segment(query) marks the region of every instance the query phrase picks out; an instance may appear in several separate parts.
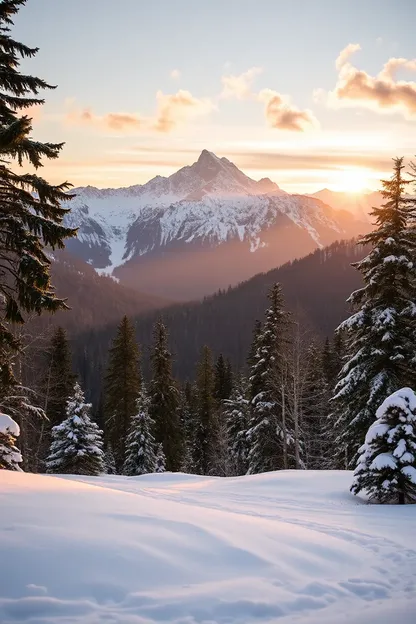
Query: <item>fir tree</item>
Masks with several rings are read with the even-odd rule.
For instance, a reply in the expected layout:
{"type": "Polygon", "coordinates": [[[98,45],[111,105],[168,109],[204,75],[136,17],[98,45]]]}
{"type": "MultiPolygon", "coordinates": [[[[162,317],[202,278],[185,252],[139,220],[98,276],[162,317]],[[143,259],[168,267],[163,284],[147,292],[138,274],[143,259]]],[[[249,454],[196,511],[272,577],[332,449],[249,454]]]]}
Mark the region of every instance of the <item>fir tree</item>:
{"type": "Polygon", "coordinates": [[[172,375],[172,357],[168,347],[168,336],[166,328],[161,319],[155,325],[153,334],[154,342],[151,358],[152,376],[149,393],[150,401],[149,413],[155,424],[155,437],[157,442],[162,444],[163,449],[166,459],[166,467],[168,471],[180,471],[182,456],[182,438],[178,413],[179,393],[172,375]]]}
{"type": "Polygon", "coordinates": [[[41,90],[53,88],[42,79],[19,73],[21,59],[34,57],[38,50],[16,41],[10,36],[10,28],[13,24],[13,17],[24,4],[26,0],[3,0],[0,4],[0,150],[2,155],[0,161],[0,217],[2,225],[0,252],[3,260],[0,270],[0,291],[2,304],[0,310],[0,391],[7,393],[14,381],[11,366],[13,356],[19,347],[19,342],[12,336],[9,323],[23,323],[26,314],[34,312],[40,314],[45,311],[53,312],[67,307],[64,301],[56,296],[50,280],[50,259],[44,248],[63,248],[65,239],[76,235],[76,230],[64,227],[63,220],[68,210],[61,207],[61,201],[70,199],[65,191],[71,186],[67,183],[54,186],[36,174],[20,173],[18,167],[26,163],[37,169],[42,166],[42,159],[54,159],[58,157],[63,144],[43,143],[32,138],[32,119],[25,113],[30,107],[43,104],[44,100],[36,97],[41,90]]]}
{"type": "Polygon", "coordinates": [[[20,434],[20,429],[17,423],[8,415],[0,413],[0,469],[17,471],[21,471],[19,464],[23,461],[20,453],[18,449],[15,445],[16,439],[20,434]]]}
{"type": "Polygon", "coordinates": [[[105,470],[106,474],[108,474],[112,475],[117,474],[114,456],[114,454],[112,450],[111,443],[108,443],[105,450],[104,455],[104,460],[105,470]]]}
{"type": "Polygon", "coordinates": [[[400,504],[416,502],[416,395],[410,388],[402,388],[386,398],[376,413],[376,419],[369,428],[366,436],[364,445],[360,447],[358,463],[354,473],[354,480],[351,489],[355,495],[363,490],[368,493],[370,500],[376,500],[382,503],[396,502],[400,504]]]}
{"type": "Polygon", "coordinates": [[[166,472],[166,458],[164,453],[162,444],[157,445],[156,460],[156,473],[162,473],[166,472]]]}
{"type": "Polygon", "coordinates": [[[136,403],[136,413],[131,422],[129,433],[126,442],[126,456],[123,471],[125,475],[132,476],[156,472],[157,465],[156,446],[155,440],[152,431],[154,427],[154,423],[149,414],[149,400],[143,388],[136,403]]]}
{"type": "Polygon", "coordinates": [[[328,454],[334,452],[331,444],[333,437],[327,429],[328,405],[330,397],[330,388],[327,380],[329,371],[324,368],[325,352],[328,348],[329,342],[327,341],[324,347],[324,358],[319,347],[313,341],[307,350],[305,359],[307,365],[305,378],[302,391],[302,438],[304,448],[305,464],[306,469],[322,469],[327,466],[328,454]]]}
{"type": "Polygon", "coordinates": [[[136,405],[141,386],[141,380],[139,360],[139,349],[136,342],[134,328],[128,318],[124,316],[119,326],[110,351],[108,367],[105,379],[104,396],[105,434],[107,443],[111,443],[114,455],[117,471],[121,472],[125,458],[126,438],[133,418],[136,414],[136,405]]]}
{"type": "Polygon", "coordinates": [[[216,417],[216,409],[214,397],[214,373],[212,359],[212,353],[208,347],[204,346],[202,350],[201,357],[197,367],[197,379],[196,383],[197,395],[197,420],[195,428],[193,455],[193,466],[196,474],[206,475],[210,474],[216,448],[218,432],[218,425],[216,417]]]}
{"type": "Polygon", "coordinates": [[[183,390],[180,392],[178,409],[180,426],[182,434],[182,447],[181,472],[190,473],[194,473],[193,464],[193,454],[195,435],[195,425],[197,421],[196,415],[197,411],[196,389],[192,386],[190,382],[187,382],[183,390]]]}
{"type": "Polygon", "coordinates": [[[224,399],[230,398],[232,390],[232,371],[230,362],[225,360],[222,354],[220,354],[215,364],[214,389],[214,396],[219,406],[224,399]]]}
{"type": "Polygon", "coordinates": [[[231,474],[238,476],[246,474],[248,469],[249,445],[247,434],[249,428],[250,416],[250,401],[248,397],[248,384],[246,379],[240,378],[236,383],[232,395],[230,399],[225,400],[225,413],[227,424],[228,444],[231,474]]]}
{"type": "Polygon", "coordinates": [[[284,468],[287,463],[287,446],[294,440],[290,433],[281,399],[281,392],[283,387],[284,355],[288,318],[287,313],[284,309],[280,284],[275,284],[269,292],[270,307],[266,312],[266,318],[260,333],[255,333],[251,356],[252,364],[250,372],[250,428],[247,435],[250,444],[249,463],[249,474],[255,474],[284,468]]]}
{"type": "Polygon", "coordinates": [[[91,404],[85,403],[85,396],[80,386],[77,382],[74,387],[73,395],[68,402],[66,411],[67,417],[63,422],[52,429],[52,442],[49,455],[46,462],[47,473],[90,475],[99,475],[105,471],[102,432],[90,417],[91,404]]]}
{"type": "Polygon", "coordinates": [[[54,331],[51,341],[51,346],[47,358],[45,374],[43,382],[44,410],[48,418],[51,427],[59,424],[65,419],[67,402],[73,391],[76,376],[72,371],[72,357],[69,343],[66,331],[61,327],[57,327],[54,331]]]}
{"type": "Polygon", "coordinates": [[[364,287],[352,293],[350,300],[355,313],[337,328],[346,334],[347,361],[340,374],[333,401],[335,425],[338,430],[338,447],[347,467],[353,461],[368,429],[375,419],[376,411],[385,398],[401,387],[414,386],[416,381],[415,338],[414,322],[416,291],[415,239],[407,226],[412,219],[415,209],[405,196],[405,188],[408,182],[402,177],[403,159],[394,159],[394,176],[389,180],[382,181],[384,204],[379,208],[374,208],[372,213],[378,227],[362,239],[360,243],[371,245],[370,253],[362,260],[353,265],[362,273],[364,287]]]}

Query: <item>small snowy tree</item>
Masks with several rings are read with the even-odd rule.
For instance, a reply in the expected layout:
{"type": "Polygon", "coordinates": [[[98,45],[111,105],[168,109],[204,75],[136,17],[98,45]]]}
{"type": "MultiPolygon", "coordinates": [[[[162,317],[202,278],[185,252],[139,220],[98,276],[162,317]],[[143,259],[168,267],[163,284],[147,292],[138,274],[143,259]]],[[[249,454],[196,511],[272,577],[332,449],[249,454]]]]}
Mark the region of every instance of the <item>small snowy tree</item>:
{"type": "Polygon", "coordinates": [[[366,436],[364,445],[359,449],[359,457],[351,490],[355,495],[363,489],[368,493],[370,500],[374,499],[382,503],[395,502],[402,504],[416,501],[416,395],[410,388],[404,388],[395,392],[383,401],[376,414],[377,419],[370,427],[366,436]]]}
{"type": "Polygon", "coordinates": [[[114,455],[111,444],[112,443],[108,443],[104,453],[104,462],[107,475],[108,474],[117,474],[116,466],[115,461],[114,455]]]}
{"type": "Polygon", "coordinates": [[[233,475],[237,476],[246,474],[248,467],[249,444],[247,434],[250,417],[250,401],[248,397],[247,381],[244,379],[239,379],[230,399],[225,400],[225,415],[227,424],[228,444],[228,449],[230,461],[230,469],[233,475]]]}
{"type": "Polygon", "coordinates": [[[166,459],[165,455],[163,451],[163,445],[160,443],[157,448],[156,461],[156,472],[158,473],[162,473],[166,472],[166,459]]]}
{"type": "Polygon", "coordinates": [[[52,429],[52,442],[49,455],[46,461],[46,468],[48,473],[97,475],[105,471],[104,461],[102,433],[98,426],[90,417],[91,404],[85,403],[85,397],[80,385],[75,383],[73,395],[67,403],[66,411],[67,417],[63,422],[52,429]]]}
{"type": "Polygon", "coordinates": [[[22,462],[22,457],[15,445],[15,440],[20,434],[20,429],[18,425],[10,416],[0,413],[0,469],[18,471],[22,471],[18,464],[22,462]]]}
{"type": "Polygon", "coordinates": [[[155,472],[157,467],[156,444],[152,431],[154,427],[154,422],[149,413],[149,399],[145,393],[144,389],[142,389],[136,404],[136,414],[132,420],[130,429],[126,441],[126,455],[123,473],[128,476],[135,476],[155,472]]]}

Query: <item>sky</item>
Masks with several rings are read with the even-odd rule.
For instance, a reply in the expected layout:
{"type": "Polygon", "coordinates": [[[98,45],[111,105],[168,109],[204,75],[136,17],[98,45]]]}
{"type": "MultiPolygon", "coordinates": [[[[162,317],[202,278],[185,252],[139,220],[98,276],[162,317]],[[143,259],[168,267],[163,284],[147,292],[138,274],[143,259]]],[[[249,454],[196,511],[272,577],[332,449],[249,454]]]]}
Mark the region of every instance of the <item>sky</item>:
{"type": "Polygon", "coordinates": [[[29,0],[16,16],[13,37],[40,50],[35,58],[21,63],[22,71],[41,77],[58,88],[44,93],[45,105],[32,110],[35,139],[66,143],[59,160],[45,164],[42,175],[55,184],[68,179],[75,186],[117,187],[143,183],[156,175],[167,175],[195,161],[203,148],[230,159],[248,175],[256,179],[268,177],[290,192],[313,192],[325,187],[341,191],[379,188],[379,179],[390,175],[392,157],[412,158],[416,152],[416,85],[415,0],[166,0],[29,0]]]}

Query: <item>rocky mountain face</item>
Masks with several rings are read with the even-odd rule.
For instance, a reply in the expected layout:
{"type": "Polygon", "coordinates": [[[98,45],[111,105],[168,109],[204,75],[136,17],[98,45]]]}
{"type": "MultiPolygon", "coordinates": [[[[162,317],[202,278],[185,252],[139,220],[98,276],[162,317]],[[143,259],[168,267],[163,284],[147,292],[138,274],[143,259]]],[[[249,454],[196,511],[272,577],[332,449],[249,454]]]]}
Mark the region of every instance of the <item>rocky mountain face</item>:
{"type": "Polygon", "coordinates": [[[355,217],[345,210],[334,209],[319,198],[286,193],[268,178],[256,181],[248,177],[227,159],[204,150],[194,164],[184,167],[167,178],[158,176],[145,184],[118,189],[79,188],[74,191],[76,196],[69,204],[71,211],[67,218],[68,225],[79,227],[78,238],[67,244],[71,252],[86,261],[98,271],[111,274],[124,283],[147,293],[179,300],[199,297],[306,254],[336,240],[351,237],[368,230],[368,222],[355,217]]]}

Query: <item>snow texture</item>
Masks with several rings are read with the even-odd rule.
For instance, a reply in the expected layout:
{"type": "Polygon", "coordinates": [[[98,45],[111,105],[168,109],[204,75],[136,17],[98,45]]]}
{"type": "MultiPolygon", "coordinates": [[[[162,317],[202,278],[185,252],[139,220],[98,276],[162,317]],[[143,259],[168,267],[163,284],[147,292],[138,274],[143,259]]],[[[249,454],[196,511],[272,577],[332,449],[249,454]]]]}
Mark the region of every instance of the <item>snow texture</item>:
{"type": "Polygon", "coordinates": [[[17,438],[20,434],[20,429],[18,424],[9,416],[0,412],[0,433],[6,434],[8,433],[17,438]]]}
{"type": "Polygon", "coordinates": [[[347,492],[352,473],[339,471],[290,471],[224,479],[167,473],[137,477],[105,476],[96,477],[48,476],[0,471],[0,558],[4,572],[0,586],[0,621],[4,624],[151,624],[158,623],[181,624],[350,624],[414,624],[416,609],[416,506],[370,506],[347,492]]]}

